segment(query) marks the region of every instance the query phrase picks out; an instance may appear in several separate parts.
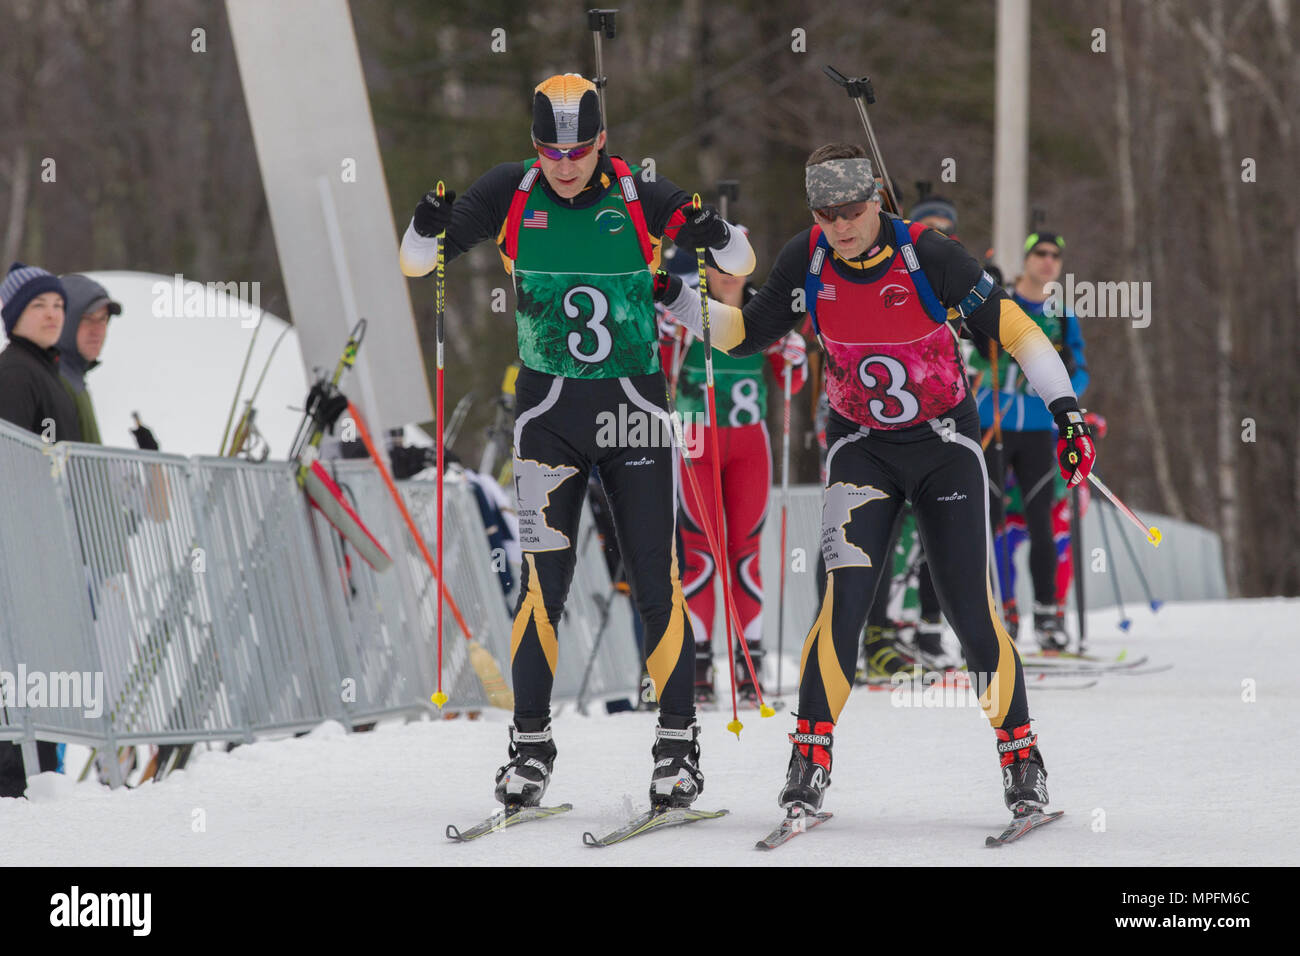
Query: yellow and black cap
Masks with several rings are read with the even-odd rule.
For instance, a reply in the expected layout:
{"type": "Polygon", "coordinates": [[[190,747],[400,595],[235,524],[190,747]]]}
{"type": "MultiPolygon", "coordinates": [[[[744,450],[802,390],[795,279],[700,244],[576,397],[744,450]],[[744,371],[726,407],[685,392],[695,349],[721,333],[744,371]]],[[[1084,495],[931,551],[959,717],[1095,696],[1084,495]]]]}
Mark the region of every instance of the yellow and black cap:
{"type": "Polygon", "coordinates": [[[532,138],[539,143],[568,146],[593,140],[603,127],[598,92],[593,82],[575,73],[553,75],[536,86],[533,104],[532,138]]]}

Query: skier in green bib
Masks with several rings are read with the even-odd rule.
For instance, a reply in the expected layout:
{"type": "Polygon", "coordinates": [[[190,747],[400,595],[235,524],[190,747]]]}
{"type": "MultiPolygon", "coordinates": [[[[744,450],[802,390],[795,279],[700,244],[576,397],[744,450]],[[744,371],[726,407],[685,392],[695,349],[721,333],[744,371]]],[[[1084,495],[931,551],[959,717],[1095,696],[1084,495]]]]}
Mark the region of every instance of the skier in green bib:
{"type": "Polygon", "coordinates": [[[550,780],[557,751],[550,728],[550,701],[559,652],[557,631],[574,568],[577,533],[590,472],[597,467],[608,496],[633,595],[646,628],[646,664],[660,704],[649,799],[654,807],[688,807],[703,789],[693,691],[694,639],[681,583],[675,524],[677,462],[657,344],[656,299],[677,315],[699,316],[698,295],[657,271],[663,237],[690,248],[707,247],[722,270],[745,276],[754,270],[754,254],[742,230],[730,227],[711,206],[693,208],[690,196],[663,177],[641,178],[639,169],[608,153],[596,85],[575,73],[551,76],[534,90],[532,136],[536,157],[495,166],[474,182],[463,196],[425,194],[402,240],[399,263],[406,276],[427,276],[436,265],[438,237],[445,229],[447,262],[483,240],[494,240],[515,286],[518,352],[522,366],[516,384],[514,474],[523,561],[521,592],[511,633],[511,665],[515,702],[507,762],[496,774],[495,797],[509,808],[539,806],[550,780]]]}

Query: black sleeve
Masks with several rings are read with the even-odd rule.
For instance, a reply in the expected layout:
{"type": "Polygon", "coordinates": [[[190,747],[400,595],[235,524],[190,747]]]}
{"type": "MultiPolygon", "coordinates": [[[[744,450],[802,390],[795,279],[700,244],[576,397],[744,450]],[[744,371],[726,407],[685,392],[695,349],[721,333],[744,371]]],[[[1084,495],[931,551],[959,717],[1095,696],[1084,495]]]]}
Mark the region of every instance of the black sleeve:
{"type": "Polygon", "coordinates": [[[31,377],[25,369],[17,368],[8,368],[4,374],[4,381],[0,383],[0,418],[24,430],[39,434],[39,399],[37,390],[31,377]]]}
{"type": "MultiPolygon", "coordinates": [[[[982,266],[960,243],[928,227],[914,243],[923,272],[943,306],[950,308],[956,307],[972,290],[978,282],[983,271],[982,266]]],[[[965,325],[970,329],[976,349],[987,356],[990,338],[997,338],[1001,308],[1000,301],[1008,296],[1000,286],[995,286],[985,302],[966,318],[965,325]]]]}
{"type": "MultiPolygon", "coordinates": [[[[640,172],[636,172],[637,188],[650,235],[663,238],[675,213],[683,206],[691,202],[692,197],[679,187],[667,179],[660,177],[648,182],[641,180],[640,172]]],[[[683,218],[672,224],[674,229],[685,219],[683,218]]]]}
{"type": "Polygon", "coordinates": [[[513,194],[524,174],[524,165],[518,161],[497,165],[478,178],[453,204],[452,219],[447,231],[446,262],[451,261],[482,241],[495,239],[507,217],[513,194]]]}
{"type": "Polygon", "coordinates": [[[801,324],[807,316],[806,309],[800,308],[801,298],[794,295],[795,290],[802,292],[809,262],[809,247],[810,227],[789,240],[779,254],[766,282],[748,301],[743,308],[745,337],[739,345],[730,350],[730,354],[739,357],[756,354],[801,324]]]}

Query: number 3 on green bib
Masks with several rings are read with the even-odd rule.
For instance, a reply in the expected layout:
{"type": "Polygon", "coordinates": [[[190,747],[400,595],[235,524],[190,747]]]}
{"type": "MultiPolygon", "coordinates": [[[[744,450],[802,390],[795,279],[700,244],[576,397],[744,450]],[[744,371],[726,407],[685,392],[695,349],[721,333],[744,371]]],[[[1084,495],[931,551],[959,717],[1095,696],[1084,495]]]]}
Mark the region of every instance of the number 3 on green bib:
{"type": "Polygon", "coordinates": [[[585,326],[596,335],[595,351],[588,353],[581,350],[584,339],[584,334],[576,331],[569,333],[567,341],[569,353],[581,362],[594,363],[603,362],[610,354],[612,346],[612,338],[609,331],[603,324],[609,313],[608,302],[599,290],[591,286],[582,285],[572,288],[566,294],[563,301],[564,312],[568,318],[577,319],[582,317],[581,310],[572,302],[575,295],[586,295],[592,302],[592,316],[585,326]]]}

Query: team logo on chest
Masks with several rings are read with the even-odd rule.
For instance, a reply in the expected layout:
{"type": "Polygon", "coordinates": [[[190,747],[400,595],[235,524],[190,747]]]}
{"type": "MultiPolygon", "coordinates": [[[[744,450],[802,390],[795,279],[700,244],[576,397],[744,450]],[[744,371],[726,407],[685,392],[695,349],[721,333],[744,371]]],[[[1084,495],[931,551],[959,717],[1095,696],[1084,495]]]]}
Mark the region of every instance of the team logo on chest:
{"type": "Polygon", "coordinates": [[[596,214],[595,221],[600,231],[609,235],[616,235],[623,230],[627,222],[627,218],[621,211],[611,208],[605,208],[596,214]]]}
{"type": "Polygon", "coordinates": [[[904,305],[909,297],[909,290],[903,285],[896,283],[889,283],[882,288],[879,294],[886,308],[890,308],[904,305]]]}

